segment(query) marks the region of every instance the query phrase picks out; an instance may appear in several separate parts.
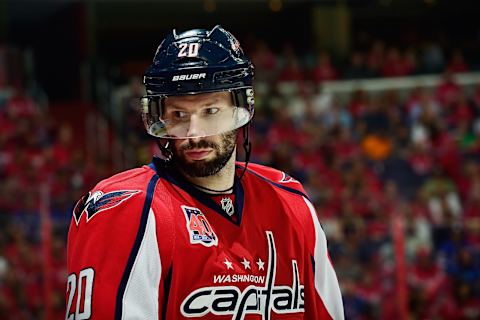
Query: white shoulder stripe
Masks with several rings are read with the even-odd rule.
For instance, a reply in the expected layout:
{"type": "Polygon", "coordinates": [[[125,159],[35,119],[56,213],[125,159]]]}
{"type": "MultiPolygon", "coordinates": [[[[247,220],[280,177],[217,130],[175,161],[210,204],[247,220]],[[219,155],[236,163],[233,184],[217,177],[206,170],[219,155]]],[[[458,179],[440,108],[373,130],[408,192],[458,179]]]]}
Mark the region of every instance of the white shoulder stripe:
{"type": "Polygon", "coordinates": [[[144,235],[128,281],[126,287],[122,302],[123,314],[122,319],[147,319],[158,320],[158,293],[162,268],[157,241],[155,216],[151,208],[150,209],[144,235]]]}
{"type": "Polygon", "coordinates": [[[315,209],[308,199],[304,198],[304,200],[310,211],[315,230],[315,247],[314,251],[315,271],[315,288],[331,317],[336,320],[339,319],[344,319],[344,313],[341,293],[335,271],[328,257],[326,237],[319,223],[315,209]]]}

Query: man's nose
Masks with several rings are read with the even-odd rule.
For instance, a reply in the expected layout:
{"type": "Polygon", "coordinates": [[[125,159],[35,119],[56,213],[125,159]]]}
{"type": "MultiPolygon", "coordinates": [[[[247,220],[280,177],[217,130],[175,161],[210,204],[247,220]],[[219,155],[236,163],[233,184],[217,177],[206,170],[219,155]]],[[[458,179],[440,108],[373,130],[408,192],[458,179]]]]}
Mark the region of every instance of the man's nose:
{"type": "Polygon", "coordinates": [[[204,135],[205,133],[205,129],[202,125],[202,121],[198,115],[194,114],[190,115],[190,120],[187,135],[188,138],[193,138],[204,135]]]}

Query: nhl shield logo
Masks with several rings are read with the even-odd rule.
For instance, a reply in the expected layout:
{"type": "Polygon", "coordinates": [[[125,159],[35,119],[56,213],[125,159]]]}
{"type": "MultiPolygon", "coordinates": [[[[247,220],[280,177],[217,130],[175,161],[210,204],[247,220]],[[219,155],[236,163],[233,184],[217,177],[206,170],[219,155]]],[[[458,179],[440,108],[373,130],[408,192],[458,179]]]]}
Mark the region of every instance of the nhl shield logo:
{"type": "Polygon", "coordinates": [[[201,244],[207,247],[214,246],[218,246],[218,239],[215,233],[210,225],[208,221],[200,209],[186,206],[182,205],[181,207],[184,213],[186,220],[186,226],[189,233],[190,243],[195,244],[201,244]]]}
{"type": "Polygon", "coordinates": [[[227,197],[223,198],[222,197],[220,204],[221,202],[222,209],[230,216],[232,216],[234,213],[234,208],[233,203],[231,199],[227,197]]]}

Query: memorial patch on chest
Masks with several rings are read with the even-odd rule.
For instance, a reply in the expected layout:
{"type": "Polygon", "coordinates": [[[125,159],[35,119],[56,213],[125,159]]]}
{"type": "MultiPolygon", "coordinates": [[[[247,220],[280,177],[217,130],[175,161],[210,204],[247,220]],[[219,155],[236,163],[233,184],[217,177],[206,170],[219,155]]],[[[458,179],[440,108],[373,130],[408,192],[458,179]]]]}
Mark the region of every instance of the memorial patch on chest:
{"type": "Polygon", "coordinates": [[[214,246],[218,246],[218,238],[205,216],[200,209],[194,207],[190,207],[182,205],[181,207],[186,219],[186,227],[189,234],[190,244],[199,244],[203,245],[207,247],[214,246]]]}

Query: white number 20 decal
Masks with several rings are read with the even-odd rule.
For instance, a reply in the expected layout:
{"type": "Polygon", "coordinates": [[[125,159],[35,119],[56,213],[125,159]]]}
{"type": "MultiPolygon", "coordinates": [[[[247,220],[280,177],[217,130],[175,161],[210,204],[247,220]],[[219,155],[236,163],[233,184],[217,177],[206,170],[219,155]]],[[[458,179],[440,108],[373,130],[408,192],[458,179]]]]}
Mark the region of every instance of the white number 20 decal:
{"type": "Polygon", "coordinates": [[[91,302],[93,286],[94,275],[94,271],[91,267],[80,271],[78,278],[78,281],[75,273],[69,274],[67,281],[67,286],[68,302],[67,304],[65,320],[85,320],[91,318],[91,309],[92,305],[91,302]],[[77,292],[76,308],[74,313],[70,313],[70,309],[76,292],[77,292]],[[83,310],[80,310],[80,308],[83,304],[83,310]]]}
{"type": "Polygon", "coordinates": [[[199,43],[182,43],[178,45],[180,50],[178,54],[178,57],[194,57],[198,56],[198,53],[200,45],[199,43]]]}

